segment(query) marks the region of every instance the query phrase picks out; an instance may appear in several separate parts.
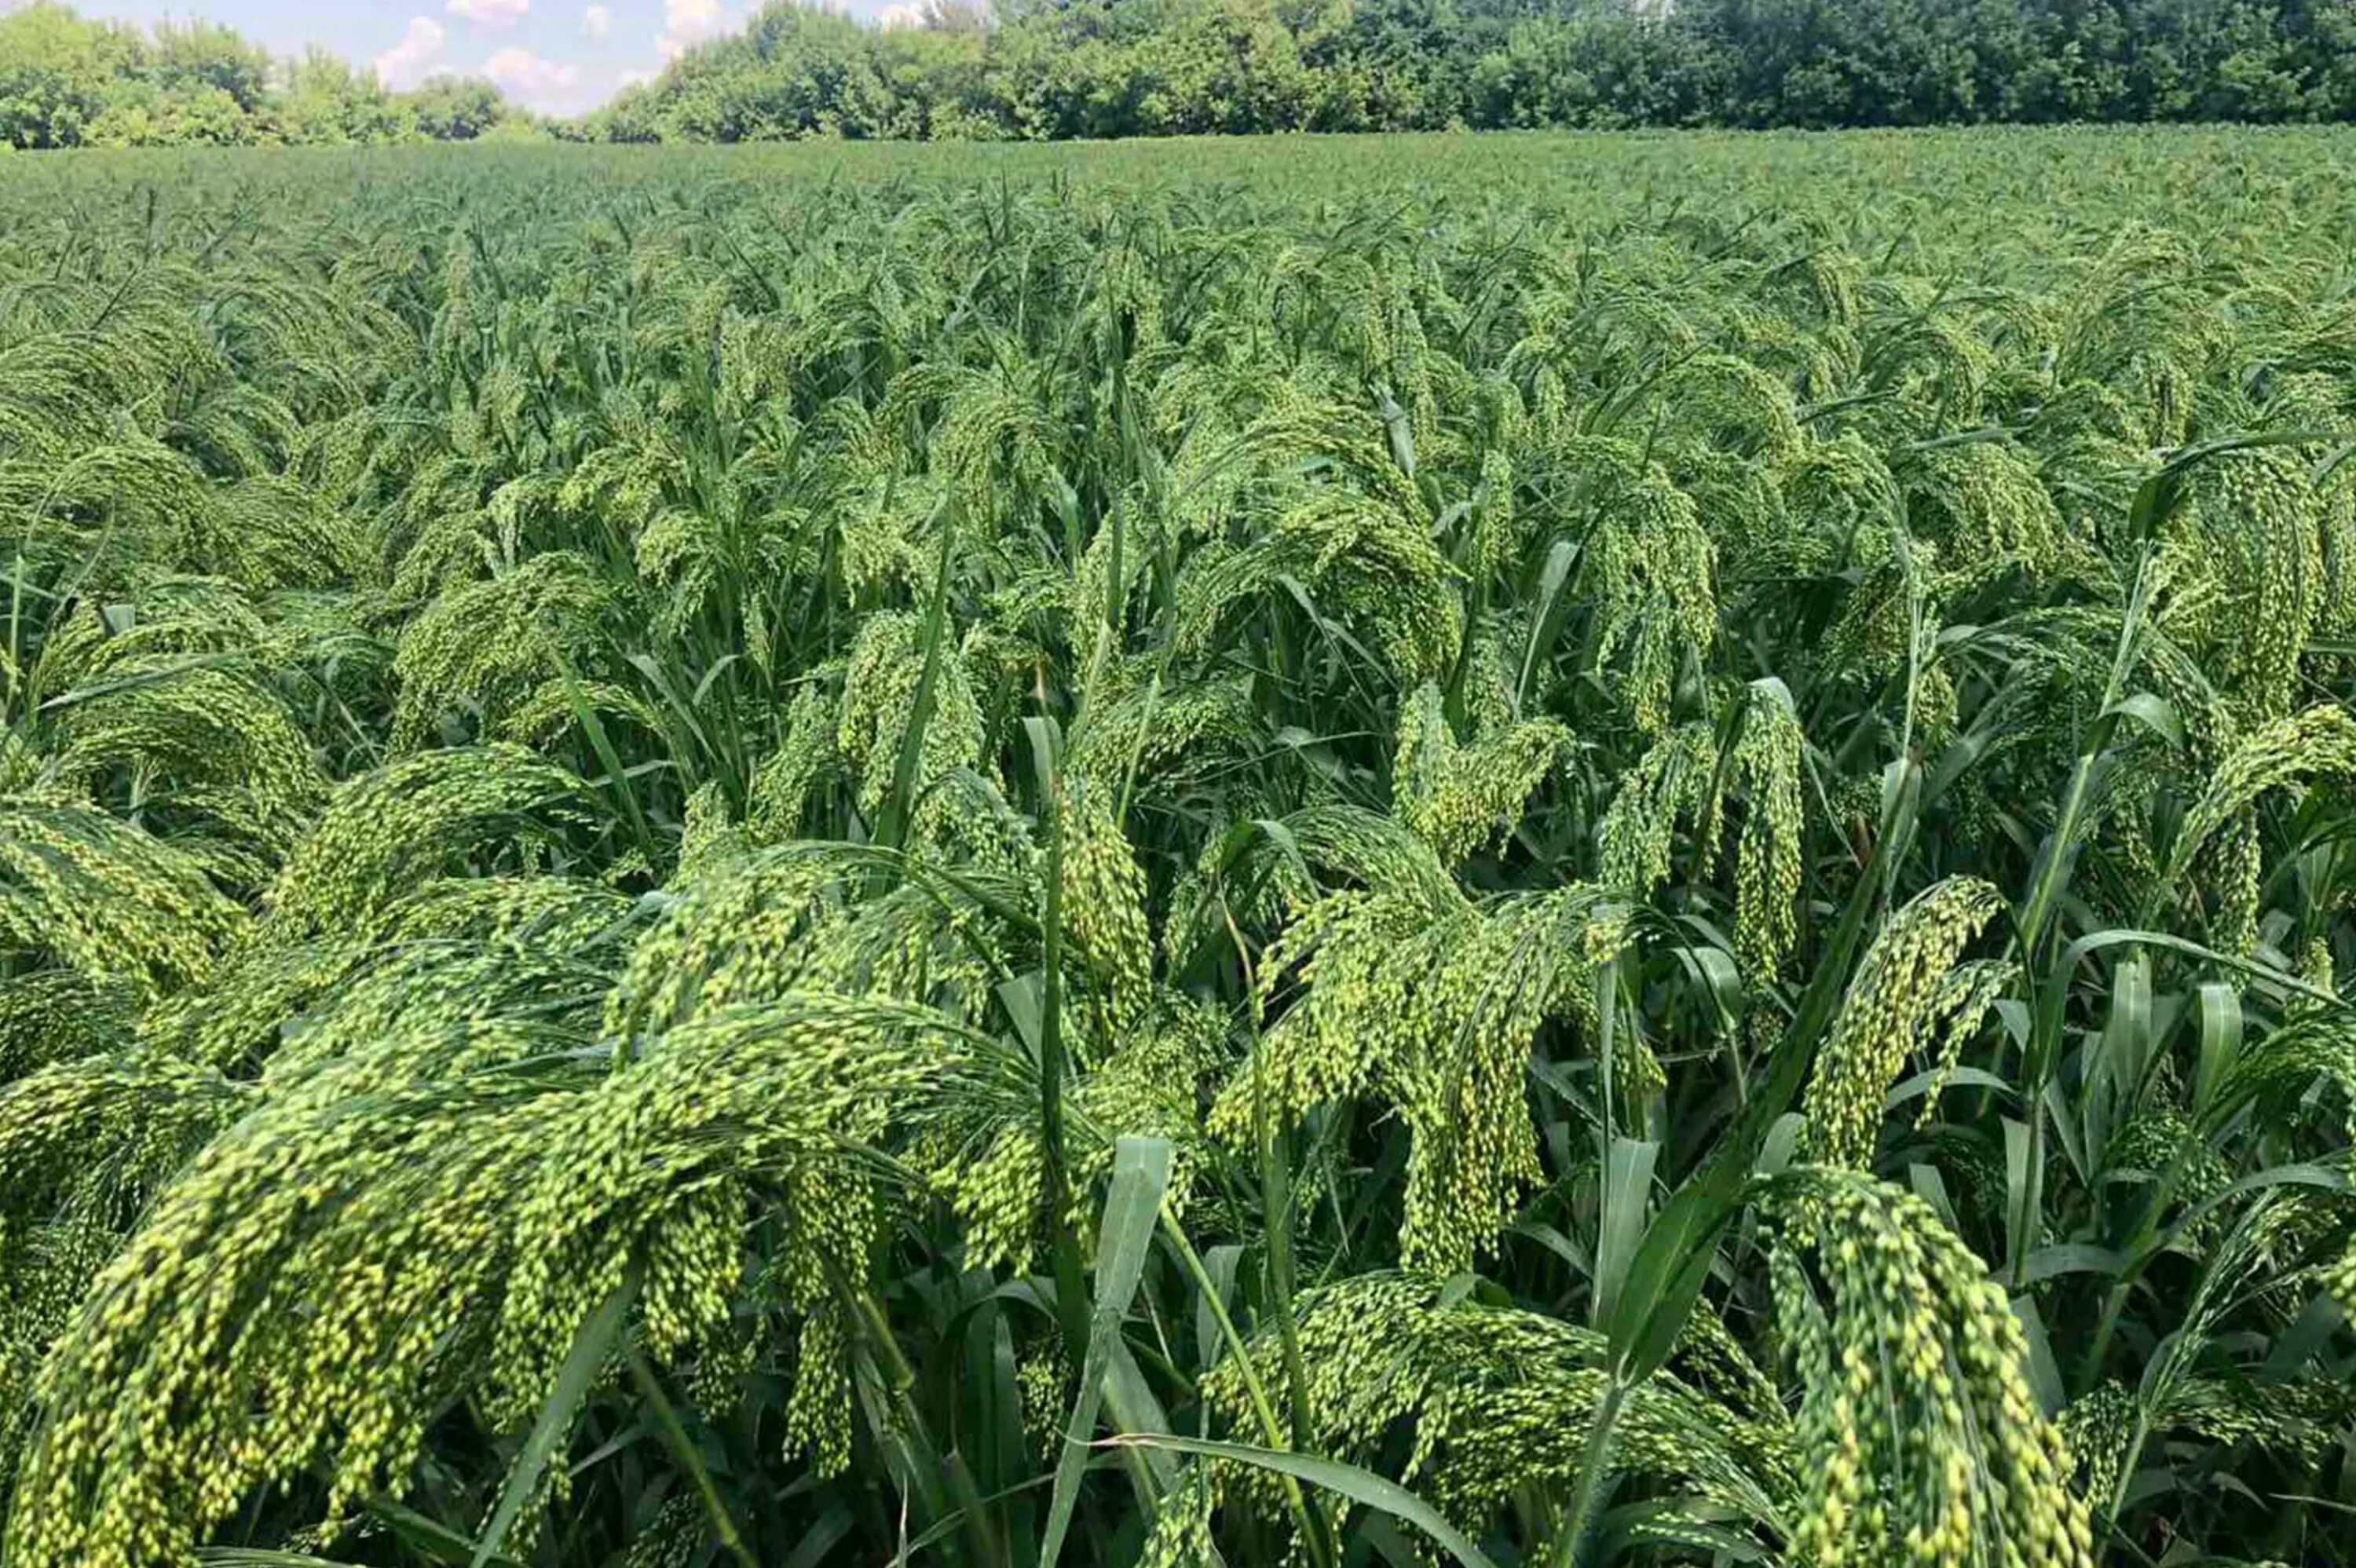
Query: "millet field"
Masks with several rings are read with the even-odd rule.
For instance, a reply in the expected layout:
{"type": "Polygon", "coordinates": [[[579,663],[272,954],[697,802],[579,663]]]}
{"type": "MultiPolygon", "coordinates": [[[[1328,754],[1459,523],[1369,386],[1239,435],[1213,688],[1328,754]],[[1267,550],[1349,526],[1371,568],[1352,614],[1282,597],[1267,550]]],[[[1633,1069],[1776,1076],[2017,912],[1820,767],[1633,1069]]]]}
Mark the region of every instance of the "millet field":
{"type": "Polygon", "coordinates": [[[1261,139],[1063,147],[541,148],[59,154],[0,161],[0,1485],[6,1568],[815,1568],[816,1564],[1924,1568],[2356,1565],[2356,131],[2179,130],[1261,139]]]}

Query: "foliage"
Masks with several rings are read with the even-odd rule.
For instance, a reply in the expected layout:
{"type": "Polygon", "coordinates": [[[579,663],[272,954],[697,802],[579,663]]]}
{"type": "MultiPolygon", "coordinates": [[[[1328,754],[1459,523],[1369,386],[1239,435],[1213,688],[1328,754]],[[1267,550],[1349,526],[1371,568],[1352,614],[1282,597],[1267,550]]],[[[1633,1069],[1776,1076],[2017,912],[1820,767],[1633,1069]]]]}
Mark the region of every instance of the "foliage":
{"type": "Polygon", "coordinates": [[[1712,125],[1819,127],[2097,121],[2340,121],[2356,112],[2356,5],[2345,0],[1120,0],[1102,5],[1001,5],[991,27],[959,7],[937,9],[917,26],[876,32],[785,0],[768,0],[742,32],[697,48],[585,123],[590,133],[620,140],[731,141],[809,136],[1051,138],[1322,131],[1712,125]]]}
{"type": "MultiPolygon", "coordinates": [[[[351,165],[285,152],[103,152],[11,165],[0,220],[0,1482],[10,1568],[161,1568],[192,1562],[568,1564],[1409,1562],[2021,1565],[2355,1562],[2356,1051],[2356,325],[2345,292],[2356,143],[2330,130],[1278,141],[1142,147],[401,151],[351,165]]],[[[1232,58],[1306,23],[1292,12],[1195,37],[1205,94],[1232,58]]],[[[783,48],[866,36],[809,12],[763,23],[783,48]]]]}
{"type": "Polygon", "coordinates": [[[202,21],[160,24],[151,31],[81,16],[57,0],[36,0],[0,13],[0,144],[26,148],[357,144],[471,138],[522,115],[488,81],[437,78],[407,93],[390,92],[374,78],[316,46],[298,59],[279,62],[230,28],[202,21]]]}
{"type": "Polygon", "coordinates": [[[935,0],[875,27],[798,0],[763,0],[735,30],[683,51],[656,77],[574,122],[537,122],[481,80],[438,78],[398,94],[318,48],[278,63],[227,28],[199,22],[140,31],[80,17],[57,0],[37,0],[0,16],[0,143],[29,147],[277,144],[329,144],[547,135],[590,141],[732,143],[814,138],[1001,140],[1352,131],[1712,126],[1819,128],[1996,123],[2340,122],[2356,115],[2356,0],[1099,0],[1083,5],[935,0]]]}

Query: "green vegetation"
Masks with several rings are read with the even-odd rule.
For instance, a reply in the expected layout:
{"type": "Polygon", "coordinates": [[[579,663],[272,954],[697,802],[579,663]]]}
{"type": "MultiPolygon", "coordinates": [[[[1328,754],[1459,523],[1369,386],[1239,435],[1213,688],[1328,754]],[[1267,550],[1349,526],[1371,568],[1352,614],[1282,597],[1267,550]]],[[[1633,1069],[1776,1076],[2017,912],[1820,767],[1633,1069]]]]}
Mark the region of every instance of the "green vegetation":
{"type": "Polygon", "coordinates": [[[424,139],[471,139],[501,127],[529,133],[532,124],[486,81],[438,78],[408,93],[387,92],[371,75],[317,48],[294,60],[278,61],[230,28],[203,22],[163,25],[150,31],[80,16],[66,5],[37,0],[0,15],[0,149],[285,144],[341,145],[424,139]]]}
{"type": "Polygon", "coordinates": [[[2356,0],[1144,0],[1072,5],[1011,0],[995,17],[952,4],[924,28],[875,32],[839,16],[772,0],[741,34],[687,53],[653,83],[589,119],[586,133],[616,140],[742,141],[809,136],[1055,138],[1280,132],[1656,126],[1887,126],[1993,122],[2334,121],[2356,117],[2356,0]]]}
{"type": "Polygon", "coordinates": [[[2289,130],[1345,139],[1098,147],[129,153],[15,161],[0,208],[0,1476],[9,1568],[235,1564],[1308,1563],[2117,1565],[2356,1563],[2356,1192],[2350,1186],[2356,893],[2356,135],[2289,130]]]}
{"type": "Polygon", "coordinates": [[[362,143],[503,135],[698,143],[806,139],[1054,139],[1278,132],[1662,126],[1829,127],[2003,123],[2333,122],[2356,118],[2356,0],[930,0],[920,25],[884,30],[814,5],[765,0],[740,31],[687,51],[652,81],[577,122],[540,123],[480,81],[441,80],[396,95],[321,51],[277,66],[230,31],[199,23],[145,37],[43,0],[0,19],[0,142],[27,146],[362,143]]]}

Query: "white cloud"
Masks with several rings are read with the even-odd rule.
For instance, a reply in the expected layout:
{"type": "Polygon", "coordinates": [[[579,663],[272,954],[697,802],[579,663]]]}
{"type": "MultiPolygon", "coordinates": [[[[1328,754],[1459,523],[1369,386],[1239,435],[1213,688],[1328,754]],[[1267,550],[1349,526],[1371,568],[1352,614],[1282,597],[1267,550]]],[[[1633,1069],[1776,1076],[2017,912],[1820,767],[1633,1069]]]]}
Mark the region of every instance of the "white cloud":
{"type": "Polygon", "coordinates": [[[498,50],[485,62],[483,73],[510,97],[534,108],[548,108],[553,101],[562,100],[579,80],[578,68],[544,59],[529,49],[512,47],[498,50]]]}
{"type": "Polygon", "coordinates": [[[644,85],[652,80],[652,73],[645,70],[631,69],[621,72],[616,79],[619,88],[626,89],[644,85]]]}
{"type": "Polygon", "coordinates": [[[877,18],[879,26],[885,30],[922,27],[926,20],[926,13],[919,5],[905,4],[894,4],[885,6],[877,18]]]}
{"type": "Polygon", "coordinates": [[[445,8],[449,14],[464,18],[481,27],[502,29],[511,26],[529,11],[530,0],[446,0],[445,8]]]}
{"type": "Polygon", "coordinates": [[[611,9],[604,5],[590,5],[584,12],[583,20],[584,31],[593,38],[603,38],[609,33],[612,22],[611,9]]]}
{"type": "Polygon", "coordinates": [[[428,16],[412,16],[401,42],[376,57],[373,68],[380,81],[391,90],[402,91],[414,86],[424,76],[441,51],[446,37],[443,25],[428,16]]]}
{"type": "Polygon", "coordinates": [[[719,0],[666,0],[664,27],[656,43],[659,57],[667,62],[691,46],[720,36],[730,29],[733,19],[719,0]]]}

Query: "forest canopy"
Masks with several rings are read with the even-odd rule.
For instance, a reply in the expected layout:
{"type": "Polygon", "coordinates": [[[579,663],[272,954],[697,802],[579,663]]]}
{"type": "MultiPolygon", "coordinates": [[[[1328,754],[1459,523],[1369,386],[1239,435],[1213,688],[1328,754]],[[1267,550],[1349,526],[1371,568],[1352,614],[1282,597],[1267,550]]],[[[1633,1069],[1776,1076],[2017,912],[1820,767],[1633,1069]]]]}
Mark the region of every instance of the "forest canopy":
{"type": "Polygon", "coordinates": [[[203,21],[162,24],[151,30],[81,16],[66,5],[41,3],[0,16],[0,143],[31,150],[83,146],[376,144],[420,139],[470,139],[505,128],[530,131],[531,120],[486,80],[433,78],[411,92],[390,92],[371,73],[316,47],[293,59],[278,59],[230,27],[203,21]]]}
{"type": "Polygon", "coordinates": [[[772,0],[739,31],[682,53],[656,78],[577,121],[542,120],[478,79],[438,78],[402,93],[323,49],[279,59],[230,28],[198,20],[141,30],[42,2],[0,16],[0,142],[25,148],[178,144],[337,144],[522,136],[627,142],[720,143],[809,138],[1031,139],[1321,131],[1702,126],[1815,128],[1991,123],[2336,122],[2356,115],[2356,0],[1006,0],[994,9],[960,0],[935,0],[917,25],[881,27],[834,11],[772,0]]]}

